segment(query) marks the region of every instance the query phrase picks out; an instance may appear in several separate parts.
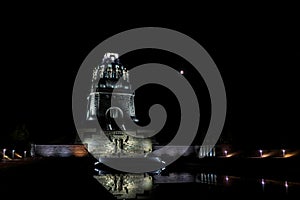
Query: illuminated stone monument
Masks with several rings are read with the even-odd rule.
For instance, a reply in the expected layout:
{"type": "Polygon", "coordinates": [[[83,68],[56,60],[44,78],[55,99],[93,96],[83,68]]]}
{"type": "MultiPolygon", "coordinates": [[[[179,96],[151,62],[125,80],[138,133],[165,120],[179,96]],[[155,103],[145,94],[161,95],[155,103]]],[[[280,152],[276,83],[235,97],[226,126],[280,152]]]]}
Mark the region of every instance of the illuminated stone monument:
{"type": "Polygon", "coordinates": [[[134,121],[138,121],[135,114],[134,95],[134,91],[132,91],[129,76],[129,72],[120,62],[118,53],[106,53],[103,58],[101,64],[95,67],[92,72],[91,91],[87,98],[88,102],[87,107],[87,113],[86,120],[92,123],[99,123],[102,129],[94,128],[89,128],[79,132],[81,142],[87,146],[88,151],[94,155],[99,157],[132,156],[144,155],[144,154],[152,151],[152,141],[149,139],[143,139],[131,136],[136,134],[137,130],[130,130],[130,127],[126,127],[125,123],[119,127],[115,122],[115,118],[121,121],[125,121],[129,119],[134,121]],[[111,99],[118,103],[111,107],[111,99]],[[125,134],[130,132],[133,134],[125,134]]]}
{"type": "MultiPolygon", "coordinates": [[[[103,130],[121,130],[114,122],[113,118],[114,119],[119,117],[124,118],[131,118],[135,120],[134,94],[131,88],[129,80],[129,73],[127,69],[119,62],[118,54],[110,53],[106,53],[104,57],[100,66],[95,67],[93,71],[91,91],[88,97],[88,101],[87,120],[95,120],[99,119],[100,124],[103,130]],[[117,99],[118,106],[110,107],[111,98],[117,99]],[[112,95],[113,90],[116,92],[112,95]]],[[[125,130],[125,124],[120,128],[124,130],[125,130]]]]}

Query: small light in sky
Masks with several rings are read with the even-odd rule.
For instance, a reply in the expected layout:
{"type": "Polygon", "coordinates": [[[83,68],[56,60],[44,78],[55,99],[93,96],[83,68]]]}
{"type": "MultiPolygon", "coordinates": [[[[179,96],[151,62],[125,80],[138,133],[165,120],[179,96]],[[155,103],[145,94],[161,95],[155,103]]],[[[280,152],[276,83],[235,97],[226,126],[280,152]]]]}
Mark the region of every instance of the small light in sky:
{"type": "Polygon", "coordinates": [[[180,70],[180,74],[183,75],[184,73],[184,71],[182,70],[180,70]]]}

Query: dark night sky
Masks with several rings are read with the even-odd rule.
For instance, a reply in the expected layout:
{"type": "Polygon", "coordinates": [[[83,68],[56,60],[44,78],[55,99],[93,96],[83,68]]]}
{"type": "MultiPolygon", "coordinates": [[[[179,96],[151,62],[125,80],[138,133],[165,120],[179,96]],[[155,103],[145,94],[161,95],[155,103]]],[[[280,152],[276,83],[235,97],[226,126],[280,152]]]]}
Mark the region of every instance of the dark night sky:
{"type": "MultiPolygon", "coordinates": [[[[138,23],[132,20],[123,20],[116,22],[100,19],[92,22],[83,20],[78,17],[69,17],[48,18],[42,15],[30,17],[26,15],[12,20],[3,22],[1,42],[2,61],[1,74],[1,93],[2,129],[0,139],[13,130],[16,124],[25,122],[37,142],[44,142],[66,136],[65,141],[72,141],[75,134],[71,109],[73,84],[78,69],[85,58],[92,49],[102,41],[112,35],[131,28],[147,26],[159,26],[177,30],[191,37],[200,43],[211,56],[217,65],[223,77],[228,97],[228,114],[223,134],[228,134],[232,135],[234,142],[242,146],[259,146],[263,144],[273,146],[297,145],[298,123],[299,98],[297,94],[299,90],[299,82],[298,73],[300,52],[299,47],[299,32],[297,28],[298,23],[294,16],[274,16],[250,18],[243,16],[213,20],[209,22],[202,20],[190,22],[186,20],[160,21],[153,19],[138,23]],[[40,17],[44,20],[40,21],[40,17]]],[[[168,58],[173,56],[161,58],[145,53],[144,58],[150,61],[168,58]]],[[[125,65],[143,62],[142,56],[138,61],[131,61],[130,56],[121,63],[125,65]]]]}

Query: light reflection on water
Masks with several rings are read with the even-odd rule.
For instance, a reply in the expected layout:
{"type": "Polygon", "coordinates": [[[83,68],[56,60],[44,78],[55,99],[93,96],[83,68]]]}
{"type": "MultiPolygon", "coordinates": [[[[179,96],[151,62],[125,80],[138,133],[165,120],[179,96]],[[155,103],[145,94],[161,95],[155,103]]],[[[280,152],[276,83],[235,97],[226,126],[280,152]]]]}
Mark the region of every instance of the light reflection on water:
{"type": "Polygon", "coordinates": [[[118,199],[135,199],[139,198],[150,199],[157,188],[165,185],[192,184],[196,185],[196,188],[200,188],[206,185],[210,185],[211,187],[222,188],[217,192],[239,192],[239,190],[245,190],[256,193],[278,193],[286,195],[289,194],[289,190],[293,187],[293,191],[299,191],[300,187],[300,182],[295,182],[284,180],[277,180],[262,178],[257,179],[255,178],[248,178],[236,176],[222,175],[211,173],[198,173],[176,172],[172,172],[157,174],[150,174],[146,173],[142,174],[130,174],[126,173],[122,174],[111,174],[98,171],[98,173],[93,177],[118,199]]]}
{"type": "Polygon", "coordinates": [[[153,181],[152,176],[151,176],[147,174],[100,174],[93,177],[100,183],[110,192],[118,199],[135,199],[138,195],[147,197],[151,197],[147,194],[152,191],[153,185],[153,181]]]}

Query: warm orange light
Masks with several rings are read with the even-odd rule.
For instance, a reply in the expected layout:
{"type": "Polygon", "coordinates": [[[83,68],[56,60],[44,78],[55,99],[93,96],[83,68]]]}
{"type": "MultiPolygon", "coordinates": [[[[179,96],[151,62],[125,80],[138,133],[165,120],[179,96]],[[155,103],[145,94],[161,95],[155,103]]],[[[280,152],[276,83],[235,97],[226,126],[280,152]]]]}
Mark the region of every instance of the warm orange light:
{"type": "Polygon", "coordinates": [[[19,158],[22,158],[22,156],[17,153],[14,154],[19,158]]]}
{"type": "Polygon", "coordinates": [[[226,155],[225,157],[230,157],[234,156],[238,154],[236,151],[235,153],[231,153],[226,155]]]}
{"type": "Polygon", "coordinates": [[[261,156],[262,158],[269,157],[275,153],[270,152],[272,153],[265,153],[261,156]]]}
{"type": "Polygon", "coordinates": [[[9,160],[13,160],[11,158],[6,155],[5,154],[4,158],[9,160]]]}
{"type": "Polygon", "coordinates": [[[288,153],[283,156],[285,158],[291,157],[296,155],[296,153],[288,153]]]}

